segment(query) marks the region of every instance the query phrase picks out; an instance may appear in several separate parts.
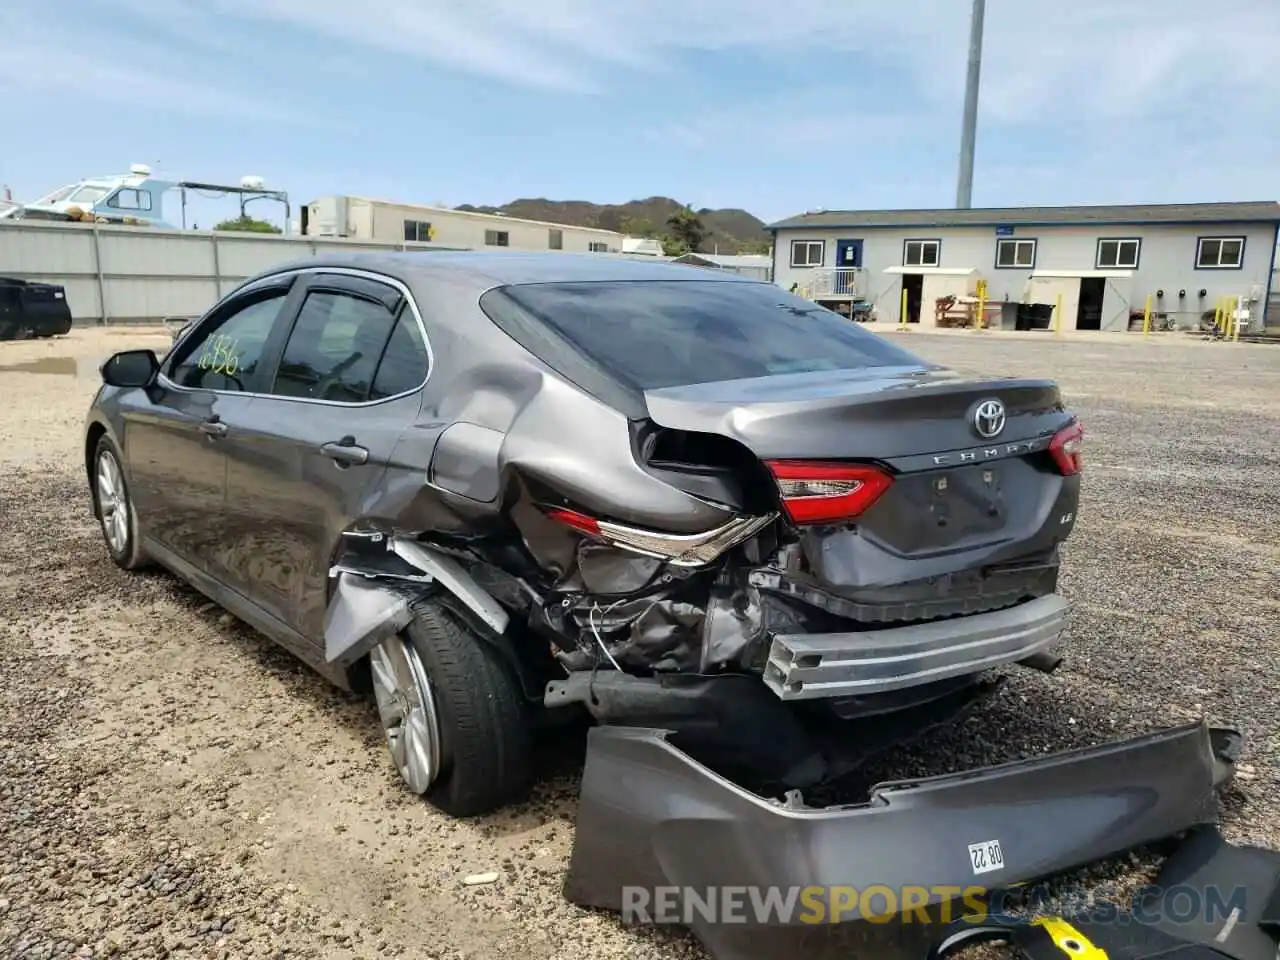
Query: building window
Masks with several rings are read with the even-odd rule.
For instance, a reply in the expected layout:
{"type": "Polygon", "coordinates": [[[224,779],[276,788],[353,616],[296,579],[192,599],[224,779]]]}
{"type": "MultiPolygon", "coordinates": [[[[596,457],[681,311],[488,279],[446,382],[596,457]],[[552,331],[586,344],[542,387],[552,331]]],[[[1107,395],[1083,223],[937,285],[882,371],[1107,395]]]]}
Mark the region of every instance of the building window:
{"type": "Polygon", "coordinates": [[[556,229],[549,229],[549,249],[556,250],[563,250],[563,234],[562,230],[556,229]]]}
{"type": "Polygon", "coordinates": [[[588,246],[588,251],[598,253],[608,252],[608,246],[607,242],[597,241],[589,241],[588,246]]]}
{"type": "Polygon", "coordinates": [[[1196,265],[1197,269],[1240,269],[1243,264],[1243,252],[1245,241],[1244,237],[1203,237],[1198,240],[1196,265]]]}
{"type": "Polygon", "coordinates": [[[790,266],[795,267],[819,267],[823,265],[825,254],[825,241],[801,240],[794,240],[791,244],[791,259],[790,266]]]}
{"type": "Polygon", "coordinates": [[[997,241],[995,267],[1000,268],[1032,268],[1035,264],[1037,241],[1033,239],[1001,239],[997,241]]]}
{"type": "Polygon", "coordinates": [[[1139,261],[1141,243],[1140,239],[1099,239],[1097,247],[1096,265],[1097,269],[1116,268],[1136,269],[1139,261]]]}
{"type": "Polygon", "coordinates": [[[407,242],[428,242],[431,240],[432,226],[430,222],[411,220],[404,220],[404,240],[407,242]]]}
{"type": "Polygon", "coordinates": [[[940,262],[940,240],[904,240],[903,266],[938,267],[940,262]]]}
{"type": "Polygon", "coordinates": [[[498,246],[505,247],[509,246],[509,233],[506,231],[485,230],[485,245],[490,246],[498,246]]]}

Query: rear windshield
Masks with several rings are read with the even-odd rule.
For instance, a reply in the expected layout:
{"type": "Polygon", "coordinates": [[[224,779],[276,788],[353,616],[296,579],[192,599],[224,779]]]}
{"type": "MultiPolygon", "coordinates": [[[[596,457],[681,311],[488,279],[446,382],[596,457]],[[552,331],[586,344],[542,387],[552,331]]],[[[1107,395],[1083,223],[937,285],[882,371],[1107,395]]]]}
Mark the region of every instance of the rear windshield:
{"type": "Polygon", "coordinates": [[[527,284],[500,288],[481,297],[481,308],[506,329],[511,312],[492,302],[497,293],[526,313],[524,336],[508,331],[546,362],[559,366],[528,338],[527,316],[548,328],[621,383],[640,390],[785,374],[862,369],[871,367],[920,365],[923,361],[832,312],[769,283],[694,281],[635,281],[527,284]]]}

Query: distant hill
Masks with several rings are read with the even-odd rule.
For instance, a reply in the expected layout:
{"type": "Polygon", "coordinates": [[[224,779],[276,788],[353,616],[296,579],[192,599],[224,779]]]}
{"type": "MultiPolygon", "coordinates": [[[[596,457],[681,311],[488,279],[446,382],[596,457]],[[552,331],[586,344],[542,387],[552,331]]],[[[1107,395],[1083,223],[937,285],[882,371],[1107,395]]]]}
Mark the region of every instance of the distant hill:
{"type": "MultiPolygon", "coordinates": [[[[663,237],[671,233],[667,218],[685,206],[668,197],[651,197],[622,204],[596,204],[585,201],[559,201],[544,199],[519,199],[499,207],[462,204],[455,209],[474,212],[497,213],[509,216],[611,230],[637,236],[663,237]]],[[[769,252],[771,238],[765,231],[763,222],[745,210],[733,208],[715,210],[703,208],[694,211],[707,234],[697,252],[729,254],[769,252]]]]}

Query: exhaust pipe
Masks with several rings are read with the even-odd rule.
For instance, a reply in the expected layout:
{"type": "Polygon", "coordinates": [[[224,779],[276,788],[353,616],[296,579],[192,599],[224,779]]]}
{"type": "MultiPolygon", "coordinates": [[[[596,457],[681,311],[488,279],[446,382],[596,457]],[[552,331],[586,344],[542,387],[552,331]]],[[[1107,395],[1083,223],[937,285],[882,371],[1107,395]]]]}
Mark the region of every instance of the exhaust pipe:
{"type": "Polygon", "coordinates": [[[1063,658],[1057,654],[1043,651],[1034,654],[1017,662],[1021,665],[1047,674],[1051,674],[1061,665],[1063,658]]]}

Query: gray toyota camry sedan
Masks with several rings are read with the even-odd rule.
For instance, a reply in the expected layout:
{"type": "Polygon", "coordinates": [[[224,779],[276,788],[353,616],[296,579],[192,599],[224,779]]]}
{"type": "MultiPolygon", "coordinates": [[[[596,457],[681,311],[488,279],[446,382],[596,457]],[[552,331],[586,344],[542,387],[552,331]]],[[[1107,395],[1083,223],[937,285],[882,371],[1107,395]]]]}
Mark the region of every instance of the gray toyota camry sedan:
{"type": "Polygon", "coordinates": [[[125,570],[159,563],[341,686],[373,693],[393,762],[409,788],[453,815],[474,815],[518,799],[530,783],[536,731],[554,718],[578,715],[604,725],[664,728],[719,771],[781,789],[810,788],[848,769],[846,724],[898,716],[978,687],[991,667],[1053,668],[1069,605],[1058,593],[1059,549],[1076,522],[1083,432],[1051,380],[961,377],[775,285],[694,267],[600,255],[435,252],[394,255],[333,254],[274,268],[244,283],[185,329],[162,360],[149,350],[126,350],[108,359],[86,424],[84,454],[93,507],[112,559],[125,570]]]}

